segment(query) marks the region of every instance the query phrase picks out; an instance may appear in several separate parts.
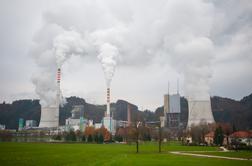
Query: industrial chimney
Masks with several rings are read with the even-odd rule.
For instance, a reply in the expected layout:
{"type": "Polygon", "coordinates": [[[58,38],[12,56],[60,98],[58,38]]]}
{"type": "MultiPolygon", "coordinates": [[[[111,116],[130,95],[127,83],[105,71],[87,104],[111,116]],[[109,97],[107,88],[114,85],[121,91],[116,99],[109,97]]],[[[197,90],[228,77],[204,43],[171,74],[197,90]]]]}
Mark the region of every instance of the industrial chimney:
{"type": "Polygon", "coordinates": [[[57,87],[56,102],[56,106],[57,108],[55,112],[55,121],[57,125],[58,128],[59,125],[59,111],[60,99],[61,95],[60,97],[61,93],[60,87],[61,75],[61,70],[62,69],[58,68],[57,73],[57,87]]]}
{"type": "Polygon", "coordinates": [[[110,117],[110,88],[107,88],[107,108],[106,115],[104,116],[110,117]]]}

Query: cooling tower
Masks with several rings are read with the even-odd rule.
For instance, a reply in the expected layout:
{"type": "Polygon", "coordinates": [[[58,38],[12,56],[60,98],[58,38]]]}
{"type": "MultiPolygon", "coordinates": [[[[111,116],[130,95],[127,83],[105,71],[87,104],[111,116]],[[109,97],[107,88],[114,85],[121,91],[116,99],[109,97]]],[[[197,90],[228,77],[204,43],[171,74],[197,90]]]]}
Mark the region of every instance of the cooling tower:
{"type": "Polygon", "coordinates": [[[197,125],[201,123],[199,122],[205,121],[203,122],[210,123],[214,123],[214,120],[211,108],[211,104],[210,99],[208,100],[190,100],[189,98],[188,103],[188,107],[189,111],[188,116],[188,122],[187,127],[190,128],[192,124],[197,125]]]}
{"type": "Polygon", "coordinates": [[[41,118],[40,122],[39,127],[43,128],[46,127],[50,128],[51,127],[58,127],[58,117],[57,113],[59,112],[59,107],[53,106],[49,106],[51,107],[42,107],[41,112],[41,118]]]}
{"type": "Polygon", "coordinates": [[[39,127],[49,127],[47,128],[54,127],[58,127],[59,125],[59,113],[60,95],[60,82],[61,72],[60,67],[57,72],[57,90],[55,98],[55,104],[51,106],[43,107],[41,109],[41,115],[39,127]]]}

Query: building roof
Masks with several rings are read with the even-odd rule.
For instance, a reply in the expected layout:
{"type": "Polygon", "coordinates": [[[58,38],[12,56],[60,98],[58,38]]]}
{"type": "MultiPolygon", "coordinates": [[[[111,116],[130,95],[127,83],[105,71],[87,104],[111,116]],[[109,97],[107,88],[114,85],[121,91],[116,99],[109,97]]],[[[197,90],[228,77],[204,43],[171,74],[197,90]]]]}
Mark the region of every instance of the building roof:
{"type": "Polygon", "coordinates": [[[204,136],[207,137],[214,137],[214,132],[212,131],[208,133],[204,136]]]}
{"type": "Polygon", "coordinates": [[[238,138],[247,138],[252,137],[252,132],[250,131],[238,131],[233,133],[229,136],[231,137],[238,138]]]}

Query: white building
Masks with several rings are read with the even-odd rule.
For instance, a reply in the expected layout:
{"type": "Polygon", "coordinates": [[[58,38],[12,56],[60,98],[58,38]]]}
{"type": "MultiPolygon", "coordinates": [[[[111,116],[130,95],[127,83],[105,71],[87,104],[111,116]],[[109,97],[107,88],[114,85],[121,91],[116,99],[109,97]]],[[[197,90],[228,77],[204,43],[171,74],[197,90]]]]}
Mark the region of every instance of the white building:
{"type": "Polygon", "coordinates": [[[0,124],[0,130],[5,130],[5,125],[0,124]]]}
{"type": "Polygon", "coordinates": [[[95,123],[95,129],[98,129],[102,127],[102,123],[95,123]]]}
{"type": "Polygon", "coordinates": [[[30,128],[37,127],[37,122],[34,120],[26,120],[25,124],[25,128],[30,128]]]}
{"type": "Polygon", "coordinates": [[[66,125],[67,130],[69,130],[73,129],[74,131],[79,130],[84,131],[87,126],[88,126],[89,122],[89,120],[82,118],[79,119],[67,118],[65,122],[65,127],[66,125]]]}

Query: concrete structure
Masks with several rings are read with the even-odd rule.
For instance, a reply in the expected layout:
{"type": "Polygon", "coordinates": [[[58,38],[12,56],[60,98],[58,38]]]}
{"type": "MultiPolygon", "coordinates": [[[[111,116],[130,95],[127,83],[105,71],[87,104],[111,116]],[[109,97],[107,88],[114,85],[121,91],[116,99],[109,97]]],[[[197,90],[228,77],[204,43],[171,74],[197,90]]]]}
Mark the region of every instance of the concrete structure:
{"type": "Polygon", "coordinates": [[[161,127],[165,127],[167,122],[166,117],[165,116],[161,116],[160,119],[160,125],[161,127]]]}
{"type": "Polygon", "coordinates": [[[192,100],[188,99],[188,107],[189,111],[188,116],[188,122],[187,126],[189,129],[192,124],[197,125],[201,123],[202,121],[208,123],[214,123],[214,120],[211,108],[210,97],[209,100],[201,100],[203,101],[196,100],[192,100]]]}
{"type": "Polygon", "coordinates": [[[37,127],[37,122],[34,120],[26,120],[25,124],[25,128],[30,128],[37,127]]]}
{"type": "Polygon", "coordinates": [[[95,123],[95,129],[98,129],[102,127],[102,123],[95,123]]]}
{"type": "Polygon", "coordinates": [[[41,110],[41,118],[39,126],[41,128],[45,128],[58,127],[59,122],[58,121],[59,119],[58,118],[59,106],[58,107],[54,106],[49,106],[51,107],[42,107],[41,110]]]}
{"type": "Polygon", "coordinates": [[[180,95],[177,93],[172,95],[168,94],[164,95],[164,115],[165,119],[162,118],[163,122],[168,128],[179,128],[180,126],[180,115],[181,111],[180,104],[180,95]]]}
{"type": "Polygon", "coordinates": [[[87,125],[88,127],[89,125],[89,120],[88,120],[84,118],[83,119],[84,109],[84,105],[77,105],[73,106],[73,108],[71,112],[71,117],[66,119],[65,123],[67,130],[68,130],[72,129],[76,131],[77,130],[84,131],[87,125]]]}
{"type": "Polygon", "coordinates": [[[77,119],[67,118],[65,124],[66,122],[66,127],[68,130],[73,129],[75,131],[77,130],[84,131],[87,125],[88,125],[88,121],[87,119],[79,118],[81,119],[77,119]]]}
{"type": "Polygon", "coordinates": [[[58,68],[57,73],[57,90],[55,98],[55,102],[54,104],[50,106],[44,107],[41,108],[41,117],[39,127],[42,128],[47,128],[58,127],[59,125],[59,112],[60,96],[61,92],[60,91],[60,82],[61,72],[60,68],[58,68]]]}
{"type": "Polygon", "coordinates": [[[0,130],[5,130],[5,125],[0,124],[0,130]]]}
{"type": "Polygon", "coordinates": [[[73,120],[74,119],[81,119],[79,118],[84,116],[84,105],[76,105],[74,106],[73,107],[73,108],[71,112],[73,120]]]}
{"type": "Polygon", "coordinates": [[[169,95],[169,108],[168,113],[181,113],[180,102],[180,95],[178,94],[172,94],[174,95],[169,95]]]}
{"type": "Polygon", "coordinates": [[[103,124],[106,129],[110,132],[112,133],[113,136],[115,134],[117,125],[116,124],[116,120],[115,120],[111,117],[104,117],[103,120],[103,124]]]}

